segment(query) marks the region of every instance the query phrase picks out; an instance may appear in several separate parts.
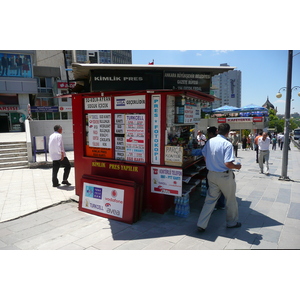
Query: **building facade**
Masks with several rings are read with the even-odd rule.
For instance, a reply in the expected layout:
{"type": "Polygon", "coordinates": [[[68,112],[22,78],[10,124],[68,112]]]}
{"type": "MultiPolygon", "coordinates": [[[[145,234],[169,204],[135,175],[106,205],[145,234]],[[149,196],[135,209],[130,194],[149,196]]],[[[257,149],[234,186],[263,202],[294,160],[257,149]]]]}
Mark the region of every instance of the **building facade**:
{"type": "Polygon", "coordinates": [[[34,73],[38,83],[38,92],[32,104],[32,118],[35,120],[72,120],[72,111],[71,98],[57,98],[54,96],[68,94],[70,90],[76,85],[72,80],[74,79],[71,69],[72,62],[85,63],[126,64],[132,64],[132,57],[131,50],[35,50],[35,60],[34,73]]]}
{"type": "MultiPolygon", "coordinates": [[[[231,106],[237,107],[241,107],[241,71],[237,70],[229,70],[231,71],[217,75],[212,78],[212,83],[214,96],[222,100],[215,101],[212,106],[213,109],[226,105],[231,106]]],[[[228,64],[220,64],[220,66],[228,66],[228,64]]]]}
{"type": "Polygon", "coordinates": [[[41,121],[72,120],[72,107],[70,98],[56,98],[57,95],[67,94],[75,85],[71,68],[72,62],[85,63],[126,64],[132,64],[132,55],[130,50],[24,50],[0,50],[0,132],[4,132],[19,131],[23,130],[22,122],[30,115],[33,120],[41,121]]]}
{"type": "Polygon", "coordinates": [[[26,50],[28,51],[16,50],[12,51],[8,50],[0,50],[0,132],[20,131],[24,131],[24,121],[28,114],[28,105],[32,100],[38,91],[38,87],[36,79],[34,77],[33,71],[34,51],[26,50]]]}

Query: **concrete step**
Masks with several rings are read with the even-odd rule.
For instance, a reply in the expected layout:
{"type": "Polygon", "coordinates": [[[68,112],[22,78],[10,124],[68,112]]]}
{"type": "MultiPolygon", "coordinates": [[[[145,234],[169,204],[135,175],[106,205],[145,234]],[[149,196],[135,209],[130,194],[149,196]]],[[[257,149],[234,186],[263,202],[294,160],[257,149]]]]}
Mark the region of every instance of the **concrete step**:
{"type": "Polygon", "coordinates": [[[0,162],[0,170],[2,170],[14,168],[28,168],[29,166],[29,165],[28,161],[18,161],[16,162],[0,162]]]}
{"type": "Polygon", "coordinates": [[[27,148],[14,148],[12,149],[0,149],[0,154],[9,154],[13,155],[17,153],[23,152],[27,152],[27,148]]]}
{"type": "Polygon", "coordinates": [[[0,156],[0,163],[6,163],[18,161],[24,161],[28,162],[28,157],[26,156],[17,156],[11,157],[13,156],[3,158],[3,157],[0,156]]]}
{"type": "Polygon", "coordinates": [[[21,148],[25,148],[26,150],[26,142],[3,142],[1,143],[0,144],[0,150],[3,149],[8,149],[21,148]]]}
{"type": "Polygon", "coordinates": [[[27,147],[26,142],[1,142],[0,145],[0,170],[8,169],[23,168],[27,168],[29,167],[28,158],[27,147]]]}
{"type": "Polygon", "coordinates": [[[12,156],[15,157],[27,157],[28,155],[27,151],[17,152],[16,153],[2,152],[0,150],[0,161],[3,157],[3,159],[7,158],[11,158],[12,156]]]}

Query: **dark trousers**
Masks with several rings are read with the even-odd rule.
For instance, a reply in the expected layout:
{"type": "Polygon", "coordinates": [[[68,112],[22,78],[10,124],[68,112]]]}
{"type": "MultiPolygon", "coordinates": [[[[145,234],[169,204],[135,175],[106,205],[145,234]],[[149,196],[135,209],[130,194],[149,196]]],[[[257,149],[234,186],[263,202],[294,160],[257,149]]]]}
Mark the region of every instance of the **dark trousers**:
{"type": "Polygon", "coordinates": [[[233,145],[235,156],[237,159],[238,155],[238,145],[233,145]]]}
{"type": "Polygon", "coordinates": [[[63,180],[63,181],[67,181],[68,180],[69,172],[70,174],[71,165],[67,157],[63,157],[65,158],[62,160],[57,160],[53,161],[52,177],[52,181],[53,185],[58,185],[59,183],[57,176],[58,172],[60,167],[64,167],[63,180]]]}
{"type": "Polygon", "coordinates": [[[259,148],[258,150],[258,145],[255,145],[256,157],[256,163],[258,163],[258,154],[259,148]]]}

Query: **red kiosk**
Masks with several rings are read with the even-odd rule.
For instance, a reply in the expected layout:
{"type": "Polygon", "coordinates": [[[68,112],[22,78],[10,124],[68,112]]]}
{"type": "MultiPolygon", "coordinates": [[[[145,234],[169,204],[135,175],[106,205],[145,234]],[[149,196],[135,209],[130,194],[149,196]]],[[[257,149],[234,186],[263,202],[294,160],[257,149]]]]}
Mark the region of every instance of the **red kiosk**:
{"type": "Polygon", "coordinates": [[[79,210],[128,223],[137,222],[141,217],[142,211],[149,210],[159,213],[164,213],[174,205],[174,196],[179,198],[188,195],[193,188],[201,182],[201,173],[204,163],[202,157],[192,156],[192,150],[195,146],[196,125],[201,120],[201,107],[205,107],[215,99],[209,93],[212,76],[232,69],[232,67],[183,67],[116,65],[102,65],[72,64],[74,76],[77,83],[76,90],[80,87],[86,91],[72,95],[75,175],[76,193],[79,197],[79,210]]]}

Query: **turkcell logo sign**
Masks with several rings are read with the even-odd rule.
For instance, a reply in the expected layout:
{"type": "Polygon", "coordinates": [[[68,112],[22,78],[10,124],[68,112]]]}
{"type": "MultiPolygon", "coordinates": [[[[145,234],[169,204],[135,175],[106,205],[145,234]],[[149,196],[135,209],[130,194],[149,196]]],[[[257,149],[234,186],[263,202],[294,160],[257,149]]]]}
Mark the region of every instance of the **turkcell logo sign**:
{"type": "Polygon", "coordinates": [[[125,97],[124,99],[120,98],[115,98],[116,103],[115,101],[116,108],[117,107],[125,107],[125,97]]]}
{"type": "Polygon", "coordinates": [[[92,187],[94,186],[88,186],[87,184],[85,192],[85,196],[88,197],[98,199],[102,199],[102,188],[92,187]]]}

